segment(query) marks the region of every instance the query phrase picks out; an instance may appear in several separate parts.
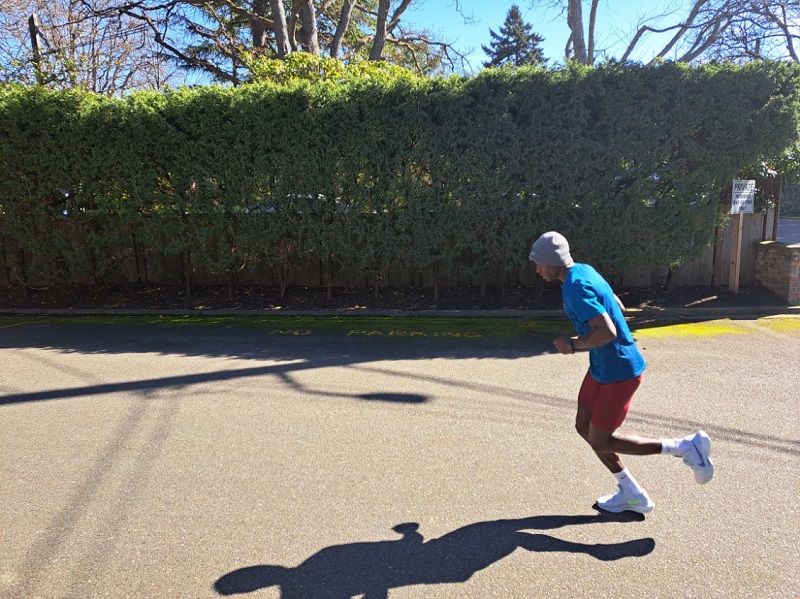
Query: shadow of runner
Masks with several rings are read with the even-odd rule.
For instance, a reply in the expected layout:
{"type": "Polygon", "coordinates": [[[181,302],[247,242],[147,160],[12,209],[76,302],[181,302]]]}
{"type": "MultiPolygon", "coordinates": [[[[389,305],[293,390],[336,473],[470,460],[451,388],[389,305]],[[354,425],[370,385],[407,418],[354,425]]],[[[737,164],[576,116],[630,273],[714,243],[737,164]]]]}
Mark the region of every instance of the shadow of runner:
{"type": "Polygon", "coordinates": [[[527,530],[544,530],[591,523],[642,521],[639,514],[613,514],[601,513],[593,516],[545,516],[473,523],[426,542],[419,532],[417,523],[403,523],[392,528],[403,537],[395,541],[365,542],[325,547],[295,568],[272,565],[258,565],[235,570],[219,578],[213,586],[222,595],[247,593],[271,586],[280,586],[282,599],[348,599],[361,594],[366,599],[387,598],[389,589],[412,585],[466,582],[474,574],[501,560],[519,548],[531,551],[583,553],[600,560],[608,561],[647,555],[653,551],[656,542],[651,538],[643,538],[612,544],[588,544],[565,541],[548,535],[523,532],[527,530]]]}

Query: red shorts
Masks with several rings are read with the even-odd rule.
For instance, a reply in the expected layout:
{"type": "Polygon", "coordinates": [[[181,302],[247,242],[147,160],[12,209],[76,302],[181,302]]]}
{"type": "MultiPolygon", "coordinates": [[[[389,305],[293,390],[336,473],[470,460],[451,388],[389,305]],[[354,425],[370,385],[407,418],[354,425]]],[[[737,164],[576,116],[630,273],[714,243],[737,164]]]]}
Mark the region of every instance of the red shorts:
{"type": "Polygon", "coordinates": [[[627,415],[634,394],[641,384],[643,376],[638,377],[614,383],[601,383],[597,381],[587,372],[579,392],[578,401],[591,409],[590,423],[594,426],[606,430],[613,431],[620,427],[627,415]]]}

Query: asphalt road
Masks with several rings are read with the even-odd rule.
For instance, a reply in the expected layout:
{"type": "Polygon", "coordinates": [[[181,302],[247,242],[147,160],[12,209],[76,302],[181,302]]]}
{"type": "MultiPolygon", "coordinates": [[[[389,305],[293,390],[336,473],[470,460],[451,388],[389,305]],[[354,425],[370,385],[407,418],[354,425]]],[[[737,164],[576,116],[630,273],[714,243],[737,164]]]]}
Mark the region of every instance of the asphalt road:
{"type": "Polygon", "coordinates": [[[22,317],[0,324],[0,506],[0,598],[200,598],[239,593],[246,597],[323,598],[522,598],[797,597],[800,592],[800,507],[800,375],[795,365],[800,348],[800,319],[789,317],[650,327],[635,333],[650,365],[625,429],[653,436],[682,436],[702,427],[712,436],[716,477],[701,487],[680,460],[664,456],[630,457],[626,463],[657,503],[649,517],[603,516],[591,508],[595,498],[612,490],[613,480],[573,431],[574,401],[588,358],[552,354],[548,337],[535,334],[507,343],[477,335],[415,334],[396,319],[381,327],[332,332],[235,326],[28,324],[22,317]]]}

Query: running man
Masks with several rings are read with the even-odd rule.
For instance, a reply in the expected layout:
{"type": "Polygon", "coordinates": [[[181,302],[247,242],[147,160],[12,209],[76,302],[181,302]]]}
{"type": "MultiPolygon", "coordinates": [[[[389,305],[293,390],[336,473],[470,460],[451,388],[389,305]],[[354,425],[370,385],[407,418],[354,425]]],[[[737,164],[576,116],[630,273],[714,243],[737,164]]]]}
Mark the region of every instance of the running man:
{"type": "Polygon", "coordinates": [[[711,443],[707,433],[700,431],[681,439],[655,439],[617,432],[627,416],[634,393],[640,385],[646,365],[623,316],[624,306],[610,286],[591,265],[572,262],[567,238],[556,232],[543,233],[533,245],[529,257],[536,267],[536,273],[547,281],[558,280],[562,282],[562,297],[564,309],[574,326],[578,336],[556,338],[552,343],[561,354],[571,354],[583,350],[589,350],[590,364],[579,393],[575,428],[617,480],[617,492],[597,499],[597,506],[603,510],[616,513],[627,511],[650,513],[656,504],[623,464],[619,455],[645,455],[664,454],[679,457],[693,470],[696,481],[704,485],[712,479],[714,470],[710,457],[711,443]]]}

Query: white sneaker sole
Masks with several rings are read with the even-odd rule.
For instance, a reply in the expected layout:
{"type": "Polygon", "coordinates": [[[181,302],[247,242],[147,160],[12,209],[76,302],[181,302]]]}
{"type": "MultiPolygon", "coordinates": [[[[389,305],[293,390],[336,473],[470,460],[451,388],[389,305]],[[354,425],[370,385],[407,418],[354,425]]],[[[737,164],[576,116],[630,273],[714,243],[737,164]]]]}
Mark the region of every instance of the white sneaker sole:
{"type": "Polygon", "coordinates": [[[695,464],[687,463],[694,471],[696,482],[702,485],[707,483],[713,478],[714,472],[714,467],[710,458],[711,450],[711,442],[709,436],[703,431],[699,431],[692,440],[691,442],[701,459],[702,464],[695,464]]]}
{"type": "Polygon", "coordinates": [[[615,495],[604,496],[598,499],[596,503],[597,507],[601,510],[612,513],[620,513],[626,511],[630,511],[645,514],[654,511],[655,504],[645,492],[639,501],[633,502],[628,502],[621,504],[608,506],[603,504],[617,496],[615,495]]]}
{"type": "Polygon", "coordinates": [[[656,505],[652,502],[648,504],[636,504],[632,505],[628,504],[614,507],[604,507],[597,503],[596,505],[600,510],[612,513],[621,513],[626,511],[637,512],[635,513],[646,514],[652,512],[656,505]]]}

